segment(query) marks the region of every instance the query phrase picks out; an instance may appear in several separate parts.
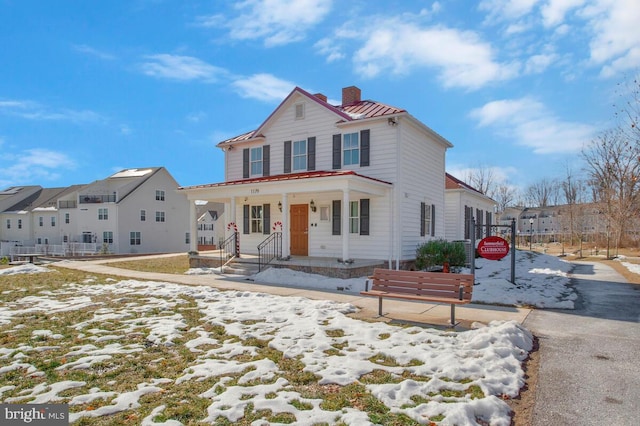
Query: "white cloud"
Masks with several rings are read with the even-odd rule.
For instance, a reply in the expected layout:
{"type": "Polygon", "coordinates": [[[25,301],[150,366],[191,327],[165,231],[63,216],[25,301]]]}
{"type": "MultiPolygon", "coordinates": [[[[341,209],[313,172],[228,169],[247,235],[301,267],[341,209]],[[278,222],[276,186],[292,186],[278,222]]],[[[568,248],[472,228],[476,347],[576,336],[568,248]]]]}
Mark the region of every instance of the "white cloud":
{"type": "Polygon", "coordinates": [[[501,136],[507,139],[511,139],[517,144],[532,148],[534,153],[540,154],[563,153],[579,152],[584,144],[590,141],[598,130],[592,125],[577,122],[563,121],[555,116],[540,102],[531,98],[511,99],[490,102],[479,108],[473,110],[470,114],[472,118],[476,119],[481,127],[491,127],[501,136]]]}
{"type": "Polygon", "coordinates": [[[236,80],[232,84],[237,90],[240,95],[245,98],[252,98],[268,102],[281,101],[293,90],[296,85],[288,81],[279,79],[272,74],[255,74],[249,77],[236,80]]]}
{"type": "Polygon", "coordinates": [[[495,54],[490,43],[483,41],[477,33],[470,31],[463,31],[442,26],[422,27],[411,22],[408,16],[400,18],[369,19],[366,23],[348,23],[344,26],[352,30],[336,32],[334,43],[338,43],[340,39],[355,38],[361,39],[363,44],[353,55],[354,64],[357,73],[367,77],[374,77],[387,72],[398,74],[406,74],[420,67],[437,69],[437,75],[444,87],[461,87],[471,89],[477,89],[493,82],[509,79],[516,75],[519,65],[500,63],[495,60],[495,54]],[[359,28],[359,32],[355,32],[352,28],[359,28]]]}
{"type": "Polygon", "coordinates": [[[558,25],[564,22],[566,15],[570,10],[575,9],[585,4],[585,0],[549,0],[544,4],[542,5],[540,10],[542,17],[544,26],[549,27],[558,25]]]}
{"type": "Polygon", "coordinates": [[[185,81],[192,80],[200,80],[208,82],[212,82],[217,80],[219,76],[227,74],[224,69],[211,65],[195,57],[166,54],[147,55],[145,57],[148,61],[140,65],[142,72],[147,75],[154,77],[185,81]]]}
{"type": "Polygon", "coordinates": [[[590,43],[591,59],[595,64],[602,65],[602,75],[608,77],[638,67],[640,55],[640,3],[636,0],[599,0],[583,10],[583,15],[589,19],[589,27],[593,28],[594,36],[590,43]]]}
{"type": "Polygon", "coordinates": [[[73,45],[74,49],[79,52],[85,54],[96,57],[103,60],[115,60],[116,58],[114,55],[101,51],[86,45],[73,45]]]}
{"type": "Polygon", "coordinates": [[[487,12],[487,21],[516,20],[530,13],[539,0],[482,0],[478,6],[479,10],[487,12]]]}
{"type": "Polygon", "coordinates": [[[307,31],[312,27],[323,20],[327,14],[331,11],[333,0],[246,0],[236,4],[235,8],[240,11],[239,15],[232,19],[227,19],[219,15],[198,18],[197,22],[202,26],[209,27],[222,25],[228,27],[232,38],[241,40],[264,39],[265,46],[270,47],[287,44],[304,39],[307,31]]]}
{"type": "Polygon", "coordinates": [[[89,110],[56,109],[46,106],[34,101],[26,100],[5,100],[0,102],[0,115],[4,115],[18,117],[31,120],[54,121],[70,121],[75,123],[86,122],[104,122],[106,118],[97,113],[89,110]]]}
{"type": "Polygon", "coordinates": [[[3,152],[2,161],[0,161],[0,181],[9,185],[17,183],[51,181],[58,179],[62,173],[75,168],[76,164],[70,157],[63,153],[46,149],[37,148],[27,150],[17,153],[3,152]]]}
{"type": "Polygon", "coordinates": [[[550,54],[542,54],[534,55],[528,58],[525,64],[524,73],[529,74],[540,73],[546,70],[558,57],[558,55],[552,53],[550,54]]]}

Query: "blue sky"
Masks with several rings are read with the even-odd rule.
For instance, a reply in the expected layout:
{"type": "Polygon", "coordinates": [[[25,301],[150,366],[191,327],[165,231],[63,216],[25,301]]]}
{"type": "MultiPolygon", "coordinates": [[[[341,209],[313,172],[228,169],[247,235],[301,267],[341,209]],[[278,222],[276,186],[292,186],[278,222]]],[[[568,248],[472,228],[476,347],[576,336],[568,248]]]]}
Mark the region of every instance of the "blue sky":
{"type": "Polygon", "coordinates": [[[640,63],[640,3],[636,0],[528,0],[358,1],[318,0],[174,1],[152,0],[70,1],[0,0],[0,187],[31,184],[53,187],[93,182],[124,168],[164,166],[182,186],[224,181],[223,154],[214,144],[258,127],[295,86],[339,102],[342,87],[354,85],[362,89],[362,97],[404,109],[454,144],[447,154],[447,170],[460,177],[473,168],[493,169],[497,178],[522,187],[544,178],[562,177],[568,165],[579,170],[581,146],[613,123],[618,84],[637,74],[640,63]]]}

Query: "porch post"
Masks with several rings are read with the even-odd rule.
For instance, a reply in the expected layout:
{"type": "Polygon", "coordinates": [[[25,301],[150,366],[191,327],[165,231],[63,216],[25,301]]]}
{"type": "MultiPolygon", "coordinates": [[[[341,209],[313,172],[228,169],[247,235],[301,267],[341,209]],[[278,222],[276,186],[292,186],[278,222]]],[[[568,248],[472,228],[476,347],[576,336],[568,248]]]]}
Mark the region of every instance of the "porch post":
{"type": "Polygon", "coordinates": [[[290,255],[290,231],[288,222],[289,220],[288,195],[287,193],[283,193],[281,203],[282,201],[282,256],[285,258],[290,255]]]}
{"type": "Polygon", "coordinates": [[[197,251],[198,247],[197,216],[195,200],[190,202],[190,221],[189,225],[190,233],[190,241],[189,250],[194,252],[197,251]]]}
{"type": "Polygon", "coordinates": [[[350,204],[349,189],[343,191],[343,200],[342,217],[341,221],[342,225],[342,259],[346,260],[350,258],[349,252],[350,228],[349,220],[350,214],[350,204]]]}

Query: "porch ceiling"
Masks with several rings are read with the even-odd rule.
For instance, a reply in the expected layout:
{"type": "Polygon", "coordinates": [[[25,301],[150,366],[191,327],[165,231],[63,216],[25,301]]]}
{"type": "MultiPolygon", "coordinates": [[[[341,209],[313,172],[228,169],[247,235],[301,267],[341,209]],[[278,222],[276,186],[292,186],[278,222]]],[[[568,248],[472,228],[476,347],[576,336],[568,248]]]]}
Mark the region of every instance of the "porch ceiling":
{"type": "Polygon", "coordinates": [[[314,172],[295,173],[218,183],[185,187],[181,187],[177,190],[186,194],[189,200],[229,200],[235,197],[241,197],[289,194],[298,193],[311,193],[345,191],[352,193],[360,193],[370,196],[384,196],[393,185],[388,182],[360,175],[352,171],[318,171],[314,172]]]}

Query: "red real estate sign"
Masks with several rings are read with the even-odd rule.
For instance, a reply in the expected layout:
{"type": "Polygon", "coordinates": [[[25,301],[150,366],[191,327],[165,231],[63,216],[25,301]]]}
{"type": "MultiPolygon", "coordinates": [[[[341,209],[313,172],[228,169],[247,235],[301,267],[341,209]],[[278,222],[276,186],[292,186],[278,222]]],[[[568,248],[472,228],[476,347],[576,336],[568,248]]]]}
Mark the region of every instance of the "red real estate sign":
{"type": "Polygon", "coordinates": [[[478,251],[480,256],[487,259],[492,260],[497,260],[501,259],[506,256],[509,252],[509,246],[508,242],[504,239],[500,237],[496,236],[490,236],[481,240],[478,245],[478,251]]]}

